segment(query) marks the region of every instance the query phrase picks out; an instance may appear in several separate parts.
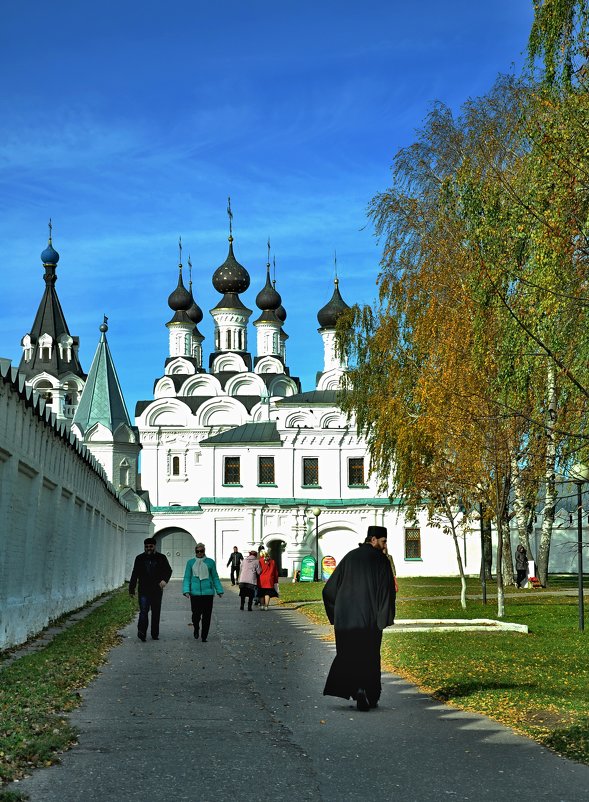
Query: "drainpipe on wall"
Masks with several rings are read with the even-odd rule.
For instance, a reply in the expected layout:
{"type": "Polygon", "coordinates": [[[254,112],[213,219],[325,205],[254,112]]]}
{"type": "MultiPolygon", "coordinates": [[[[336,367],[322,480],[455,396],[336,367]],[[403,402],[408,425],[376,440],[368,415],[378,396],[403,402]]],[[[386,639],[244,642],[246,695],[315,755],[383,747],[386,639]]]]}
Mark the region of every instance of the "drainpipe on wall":
{"type": "Polygon", "coordinates": [[[291,494],[292,498],[295,498],[295,480],[294,476],[295,470],[295,445],[297,440],[300,433],[300,428],[298,428],[293,439],[292,444],[292,478],[291,476],[292,484],[292,490],[291,494]]]}

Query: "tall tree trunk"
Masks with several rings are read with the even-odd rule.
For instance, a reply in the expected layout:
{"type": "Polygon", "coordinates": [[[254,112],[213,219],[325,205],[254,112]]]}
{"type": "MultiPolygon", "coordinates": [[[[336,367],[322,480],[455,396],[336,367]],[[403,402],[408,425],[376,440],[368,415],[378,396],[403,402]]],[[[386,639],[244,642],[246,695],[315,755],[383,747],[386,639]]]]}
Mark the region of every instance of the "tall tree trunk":
{"type": "Polygon", "coordinates": [[[457,561],[461,582],[461,607],[466,610],[466,578],[465,576],[459,541],[454,523],[451,519],[451,532],[455,547],[457,561]]]}
{"type": "Polygon", "coordinates": [[[532,548],[530,539],[534,531],[534,524],[536,515],[535,510],[535,496],[532,501],[528,501],[526,512],[526,526],[525,539],[523,544],[529,559],[531,559],[535,561],[534,552],[532,548]]]}
{"type": "Polygon", "coordinates": [[[505,476],[501,482],[496,472],[495,484],[496,490],[496,497],[495,501],[496,509],[495,516],[496,520],[497,540],[497,563],[496,570],[497,592],[497,617],[502,618],[505,614],[505,600],[503,578],[503,545],[502,524],[507,504],[507,488],[509,484],[509,479],[505,476]]]}
{"type": "Polygon", "coordinates": [[[464,517],[462,513],[456,511],[461,509],[454,499],[445,496],[443,499],[444,514],[450,525],[443,528],[446,533],[449,531],[452,536],[454,544],[458,568],[461,581],[461,607],[466,610],[466,580],[456,525],[457,515],[462,515],[462,523],[464,526],[464,517]]]}
{"type": "Polygon", "coordinates": [[[530,535],[532,531],[534,514],[534,503],[530,501],[529,495],[529,491],[523,486],[519,462],[515,454],[514,454],[511,461],[512,477],[512,485],[514,492],[514,497],[513,510],[516,521],[519,544],[523,545],[526,550],[529,559],[534,559],[530,544],[530,535]]]}
{"type": "Polygon", "coordinates": [[[485,578],[490,580],[492,577],[492,563],[493,559],[492,544],[492,521],[484,518],[483,525],[483,537],[484,559],[485,578]]]}
{"type": "Polygon", "coordinates": [[[497,616],[501,619],[505,614],[505,610],[504,589],[502,573],[502,562],[503,540],[501,533],[501,525],[497,529],[497,567],[496,571],[497,583],[497,616]]]}
{"type": "Polygon", "coordinates": [[[554,524],[557,495],[555,479],[556,440],[554,431],[557,417],[555,369],[553,363],[549,361],[547,380],[547,392],[548,408],[546,418],[546,430],[545,481],[545,493],[542,528],[537,557],[537,576],[542,586],[546,587],[548,579],[549,559],[552,533],[554,524]]]}
{"type": "Polygon", "coordinates": [[[508,586],[515,585],[515,580],[513,558],[511,543],[511,534],[509,517],[506,508],[500,525],[501,537],[503,543],[502,556],[502,569],[503,585],[508,586]]]}

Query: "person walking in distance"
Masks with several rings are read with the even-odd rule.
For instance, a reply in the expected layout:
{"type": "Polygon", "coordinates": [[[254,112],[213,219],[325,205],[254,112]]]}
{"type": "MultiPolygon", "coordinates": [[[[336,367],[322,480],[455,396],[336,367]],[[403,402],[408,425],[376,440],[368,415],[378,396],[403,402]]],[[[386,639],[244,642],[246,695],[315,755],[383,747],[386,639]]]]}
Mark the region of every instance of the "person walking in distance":
{"type": "Polygon", "coordinates": [[[386,527],[369,526],[365,542],[345,555],[325,585],[323,591],[323,600],[327,616],[335,628],[336,654],[329,672],[323,693],[327,695],[356,700],[357,710],[365,712],[378,704],[381,692],[381,674],[380,651],[383,629],[395,622],[395,595],[394,578],[389,561],[384,553],[387,539],[386,527]]]}
{"type": "Polygon", "coordinates": [[[256,550],[251,550],[242,563],[239,577],[240,599],[240,609],[244,611],[245,600],[248,599],[248,611],[252,611],[252,604],[257,588],[257,582],[258,576],[261,572],[260,563],[258,559],[256,550]]]}
{"type": "Polygon", "coordinates": [[[525,547],[521,544],[518,544],[516,551],[515,560],[517,577],[516,582],[517,587],[520,588],[524,586],[524,582],[527,580],[528,568],[528,559],[525,547]]]}
{"type": "Polygon", "coordinates": [[[259,562],[260,568],[260,573],[258,579],[258,595],[260,599],[260,610],[269,610],[270,598],[279,596],[276,589],[278,582],[278,572],[275,561],[273,560],[268,552],[262,552],[259,562]]]}
{"type": "Polygon", "coordinates": [[[183,595],[190,599],[192,615],[193,631],[194,638],[198,639],[200,634],[202,643],[207,642],[211,619],[215,592],[220,598],[223,594],[223,588],[219,579],[215,561],[205,556],[205,544],[197,543],[195,547],[195,558],[188,560],[186,565],[183,582],[183,595]],[[201,621],[202,619],[202,635],[200,631],[201,621]]]}
{"type": "Polygon", "coordinates": [[[149,623],[149,615],[151,611],[151,636],[153,640],[159,640],[160,618],[163,590],[172,575],[172,569],[165,555],[156,551],[156,539],[147,537],[144,541],[144,552],[135,558],[129,585],[129,594],[134,597],[136,587],[138,586],[139,601],[138,636],[141,641],[145,642],[149,623]]]}
{"type": "Polygon", "coordinates": [[[238,580],[239,575],[240,571],[240,567],[243,560],[243,555],[238,551],[238,547],[234,545],[233,550],[227,563],[227,566],[231,566],[230,574],[231,584],[235,585],[238,580]]]}

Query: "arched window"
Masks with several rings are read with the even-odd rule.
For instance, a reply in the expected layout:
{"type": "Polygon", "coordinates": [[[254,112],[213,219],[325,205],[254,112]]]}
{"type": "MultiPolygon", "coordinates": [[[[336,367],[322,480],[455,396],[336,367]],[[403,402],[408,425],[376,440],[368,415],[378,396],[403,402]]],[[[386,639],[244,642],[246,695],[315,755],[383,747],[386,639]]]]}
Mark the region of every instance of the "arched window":
{"type": "Polygon", "coordinates": [[[120,465],[120,485],[125,487],[129,486],[130,482],[130,466],[128,461],[125,458],[120,465]]]}
{"type": "Polygon", "coordinates": [[[65,334],[60,337],[58,345],[59,345],[59,354],[61,359],[65,361],[71,361],[73,339],[68,335],[65,334]]]}
{"type": "Polygon", "coordinates": [[[40,359],[44,361],[50,361],[52,357],[52,348],[53,342],[52,338],[49,334],[45,333],[41,337],[39,341],[39,351],[40,359]]]}
{"type": "Polygon", "coordinates": [[[30,361],[33,355],[33,348],[30,336],[26,335],[23,339],[22,343],[24,352],[24,358],[26,362],[30,361]]]}
{"type": "Polygon", "coordinates": [[[180,474],[180,460],[179,456],[174,456],[172,459],[172,475],[175,476],[179,476],[180,474]]]}

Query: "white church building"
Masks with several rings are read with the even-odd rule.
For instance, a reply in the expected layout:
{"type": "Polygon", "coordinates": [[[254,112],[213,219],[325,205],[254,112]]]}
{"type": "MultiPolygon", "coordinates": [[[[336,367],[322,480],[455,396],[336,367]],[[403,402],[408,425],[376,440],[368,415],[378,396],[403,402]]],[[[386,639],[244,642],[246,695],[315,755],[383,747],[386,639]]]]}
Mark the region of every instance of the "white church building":
{"type": "MultiPolygon", "coordinates": [[[[250,273],[236,260],[231,233],[227,258],[211,277],[220,300],[211,311],[214,344],[205,368],[202,325],[203,313],[194,300],[191,281],[185,288],[181,263],[178,270],[178,284],[167,300],[173,316],[166,324],[169,332],[169,354],[161,377],[155,379],[153,399],[137,402],[136,423],[142,448],[141,463],[142,486],[149,490],[156,538],[179,576],[197,541],[202,540],[224,576],[228,559],[235,544],[242,551],[262,548],[271,552],[284,576],[294,576],[304,556],[340,558],[364,539],[369,524],[385,525],[389,531],[389,547],[400,575],[454,574],[458,571],[450,541],[422,520],[406,522],[393,501],[378,494],[374,477],[369,476],[365,442],[338,406],[337,397],[345,367],[335,353],[335,328],[338,317],[346,307],[336,278],[332,296],[317,313],[318,335],[323,339],[324,357],[315,388],[304,391],[296,377],[291,376],[286,357],[286,311],[271,279],[269,261],[255,301],[259,314],[253,322],[256,337],[251,351],[248,326],[252,312],[239,297],[249,289],[250,273]]],[[[472,538],[472,572],[478,572],[479,544],[472,538]]]]}
{"type": "MultiPolygon", "coordinates": [[[[181,255],[176,286],[167,300],[172,314],[167,322],[169,351],[161,376],[154,379],[153,398],[137,402],[134,425],[129,418],[106,338],[106,319],[100,327],[100,339],[88,376],[80,368],[78,338],[70,334],[55,288],[58,255],[50,240],[42,255],[45,289],[31,330],[23,338],[19,371],[28,386],[38,391],[53,414],[86,446],[105,471],[116,492],[137,516],[136,537],[129,543],[127,560],[141,548],[140,532],[156,535],[159,550],[167,555],[178,578],[197,541],[204,541],[222,576],[228,576],[227,562],[234,545],[243,553],[252,548],[270,550],[284,576],[294,577],[304,556],[340,558],[363,539],[369,524],[385,525],[389,532],[388,544],[399,576],[457,575],[455,546],[442,528],[429,525],[425,511],[412,520],[404,518],[402,505],[378,493],[375,478],[370,475],[365,442],[337,405],[345,368],[335,350],[335,330],[338,317],[347,307],[336,278],[331,298],[316,313],[324,357],[313,388],[304,388],[290,372],[286,355],[285,308],[270,276],[269,258],[265,276],[259,275],[256,318],[241,298],[250,288],[250,274],[236,259],[231,228],[227,258],[211,275],[220,300],[210,312],[211,348],[205,360],[203,313],[195,301],[191,282],[185,287],[181,255]]],[[[550,557],[552,571],[575,571],[571,512],[566,510],[557,519],[557,538],[550,557]]],[[[467,574],[480,573],[480,537],[475,530],[461,537],[460,550],[467,574]]]]}

